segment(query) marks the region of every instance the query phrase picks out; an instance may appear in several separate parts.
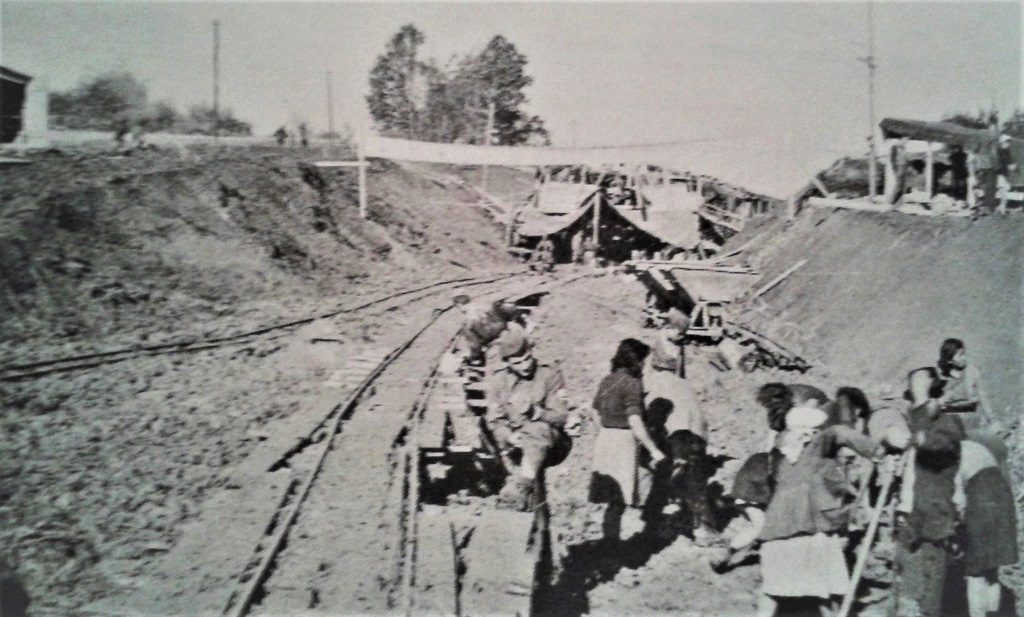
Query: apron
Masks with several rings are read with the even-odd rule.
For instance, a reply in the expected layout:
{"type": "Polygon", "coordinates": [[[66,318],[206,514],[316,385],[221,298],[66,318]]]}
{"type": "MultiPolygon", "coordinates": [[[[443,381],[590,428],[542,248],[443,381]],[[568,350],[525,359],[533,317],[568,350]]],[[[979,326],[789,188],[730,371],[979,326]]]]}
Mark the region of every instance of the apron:
{"type": "Polygon", "coordinates": [[[637,443],[630,429],[618,429],[601,427],[597,435],[594,447],[590,493],[590,501],[597,503],[623,503],[629,506],[634,506],[638,503],[637,460],[637,443]]]}

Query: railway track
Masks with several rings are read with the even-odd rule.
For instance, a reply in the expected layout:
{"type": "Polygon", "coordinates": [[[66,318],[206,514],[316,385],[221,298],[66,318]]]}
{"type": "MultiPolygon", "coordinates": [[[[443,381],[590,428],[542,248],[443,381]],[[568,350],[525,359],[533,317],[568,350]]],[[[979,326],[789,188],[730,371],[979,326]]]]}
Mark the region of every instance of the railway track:
{"type": "Polygon", "coordinates": [[[217,349],[231,345],[245,345],[258,339],[286,335],[295,329],[315,321],[363,311],[376,307],[382,311],[395,310],[409,304],[443,292],[483,285],[510,279],[517,273],[483,277],[466,277],[451,279],[397,292],[352,306],[339,308],[323,313],[303,318],[265,326],[238,334],[200,339],[187,339],[162,344],[128,347],[93,353],[54,358],[32,362],[0,366],[0,382],[9,382],[42,377],[48,375],[81,370],[128,361],[136,358],[181,353],[192,353],[217,349]]]}
{"type": "MultiPolygon", "coordinates": [[[[421,513],[417,435],[424,405],[439,382],[437,364],[461,327],[448,305],[436,311],[396,347],[353,359],[341,380],[349,384],[348,393],[309,442],[276,462],[267,470],[287,467],[293,475],[243,571],[237,575],[222,613],[229,616],[294,614],[310,608],[341,614],[362,614],[387,610],[417,615],[431,606],[418,600],[426,579],[416,575],[431,549],[420,550],[418,528],[421,513]]],[[[577,275],[562,279],[495,281],[476,296],[481,299],[518,298],[554,289],[589,275],[577,275]]],[[[457,564],[449,559],[450,570],[443,575],[457,580],[457,564]]],[[[450,600],[457,607],[458,597],[450,600]]]]}

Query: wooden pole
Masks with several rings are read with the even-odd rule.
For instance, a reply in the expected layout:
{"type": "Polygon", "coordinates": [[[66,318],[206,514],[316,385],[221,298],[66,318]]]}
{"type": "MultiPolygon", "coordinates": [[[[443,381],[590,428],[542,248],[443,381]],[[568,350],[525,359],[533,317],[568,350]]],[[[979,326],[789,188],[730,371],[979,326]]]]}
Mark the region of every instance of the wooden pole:
{"type": "Polygon", "coordinates": [[[365,137],[365,136],[364,134],[357,145],[357,153],[359,165],[358,170],[359,210],[360,217],[364,219],[368,218],[366,179],[365,137]]]}
{"type": "Polygon", "coordinates": [[[326,72],[327,92],[327,102],[328,124],[328,128],[331,140],[333,141],[335,132],[334,121],[333,96],[332,95],[332,73],[329,71],[326,72]]]}
{"type": "Polygon", "coordinates": [[[973,210],[977,206],[976,201],[975,190],[976,184],[975,169],[976,165],[975,160],[975,155],[972,153],[968,153],[968,168],[967,191],[966,199],[969,208],[973,210]]]}
{"type": "Polygon", "coordinates": [[[876,164],[877,160],[875,138],[876,126],[875,128],[874,81],[876,66],[874,59],[873,1],[868,0],[868,9],[869,51],[866,61],[869,77],[869,135],[868,139],[869,145],[869,200],[874,201],[877,195],[877,169],[876,164]]]}
{"type": "Polygon", "coordinates": [[[599,245],[600,210],[601,204],[599,193],[595,193],[592,199],[592,204],[594,209],[593,218],[593,234],[594,252],[595,264],[596,260],[597,249],[599,245]]]}
{"type": "Polygon", "coordinates": [[[219,62],[220,40],[219,32],[220,28],[220,24],[219,20],[214,20],[213,25],[213,126],[214,137],[219,136],[219,83],[220,79],[219,62]]]}
{"type": "MultiPolygon", "coordinates": [[[[858,585],[863,573],[873,540],[880,522],[882,512],[886,504],[896,474],[895,472],[888,475],[885,479],[877,501],[875,505],[869,525],[862,542],[850,583],[838,613],[836,617],[847,617],[852,607],[858,585]]],[[[897,464],[896,469],[902,466],[897,464]]]]}
{"type": "Polygon", "coordinates": [[[933,145],[930,141],[926,143],[926,157],[925,182],[926,186],[925,190],[928,195],[928,201],[930,202],[933,195],[934,165],[934,160],[933,145]]]}

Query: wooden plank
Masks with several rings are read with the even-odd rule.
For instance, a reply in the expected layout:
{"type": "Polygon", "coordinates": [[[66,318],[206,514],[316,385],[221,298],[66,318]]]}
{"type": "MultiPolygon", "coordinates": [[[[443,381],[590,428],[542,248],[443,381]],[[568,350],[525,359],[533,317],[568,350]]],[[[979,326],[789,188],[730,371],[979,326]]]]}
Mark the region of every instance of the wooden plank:
{"type": "Polygon", "coordinates": [[[430,404],[427,404],[419,428],[418,443],[419,447],[427,449],[442,449],[445,445],[445,439],[448,423],[448,415],[442,406],[430,404]]]}
{"type": "Polygon", "coordinates": [[[727,274],[759,275],[756,271],[745,267],[724,265],[717,265],[713,263],[708,263],[662,260],[633,260],[627,261],[622,264],[640,269],[658,268],[663,269],[680,270],[703,271],[727,274]]]}
{"type": "Polygon", "coordinates": [[[314,167],[321,168],[341,168],[358,167],[364,164],[360,161],[322,161],[314,163],[314,167]]]}
{"type": "Polygon", "coordinates": [[[535,583],[538,553],[530,544],[535,522],[535,514],[502,510],[483,510],[477,519],[470,541],[463,554],[466,567],[460,601],[463,616],[478,617],[497,615],[528,617],[531,613],[532,593],[535,583]]]}
{"type": "Polygon", "coordinates": [[[894,209],[888,204],[878,204],[860,199],[836,199],[812,197],[805,200],[805,204],[816,207],[826,207],[878,212],[889,212],[894,209]]]}
{"type": "Polygon", "coordinates": [[[803,259],[792,266],[770,282],[759,289],[752,294],[751,298],[755,298],[765,293],[776,286],[792,274],[801,267],[806,264],[807,259],[803,259]]]}
{"type": "Polygon", "coordinates": [[[424,506],[419,515],[416,542],[415,596],[413,612],[418,615],[443,616],[454,616],[459,614],[457,586],[457,566],[452,525],[444,509],[439,506],[424,506]]]}
{"type": "Polygon", "coordinates": [[[450,418],[454,435],[453,444],[470,447],[474,449],[481,447],[482,443],[481,441],[480,422],[479,418],[472,415],[463,414],[450,416],[450,418]]]}

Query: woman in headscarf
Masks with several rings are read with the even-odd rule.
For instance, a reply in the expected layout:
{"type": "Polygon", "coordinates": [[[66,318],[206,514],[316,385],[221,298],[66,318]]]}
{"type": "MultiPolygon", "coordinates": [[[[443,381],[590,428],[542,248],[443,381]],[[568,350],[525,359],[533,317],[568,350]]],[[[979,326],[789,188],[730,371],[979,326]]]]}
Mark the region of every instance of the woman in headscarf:
{"type": "Polygon", "coordinates": [[[866,457],[876,452],[875,441],[844,425],[825,426],[829,415],[818,407],[796,406],[785,415],[785,432],[780,435],[778,449],[782,456],[774,473],[774,492],[764,514],[764,523],[760,533],[763,592],[758,604],[758,617],[770,617],[776,613],[779,598],[807,597],[820,599],[823,612],[848,589],[849,575],[843,552],[843,534],[847,526],[851,491],[836,456],[840,448],[847,447],[866,457]]]}
{"type": "Polygon", "coordinates": [[[659,463],[666,458],[653,441],[643,422],[644,396],[642,381],[643,367],[650,350],[648,345],[635,339],[628,338],[621,341],[611,362],[611,371],[600,383],[593,404],[599,429],[594,447],[590,496],[592,502],[610,504],[605,516],[604,532],[607,539],[618,539],[621,529],[621,518],[627,506],[634,507],[638,505],[637,478],[638,443],[649,453],[653,463],[659,463]]]}

